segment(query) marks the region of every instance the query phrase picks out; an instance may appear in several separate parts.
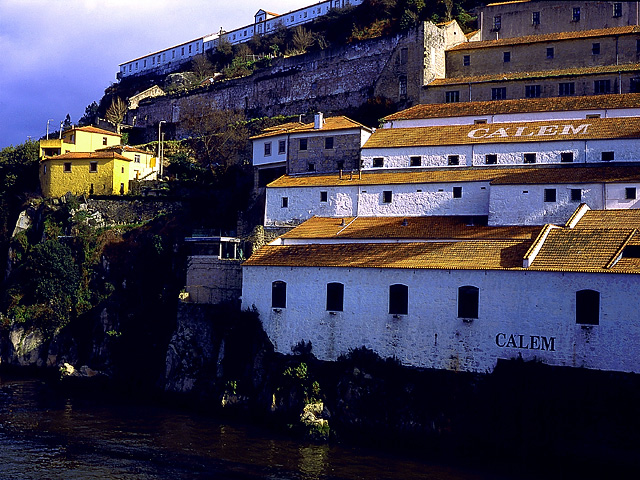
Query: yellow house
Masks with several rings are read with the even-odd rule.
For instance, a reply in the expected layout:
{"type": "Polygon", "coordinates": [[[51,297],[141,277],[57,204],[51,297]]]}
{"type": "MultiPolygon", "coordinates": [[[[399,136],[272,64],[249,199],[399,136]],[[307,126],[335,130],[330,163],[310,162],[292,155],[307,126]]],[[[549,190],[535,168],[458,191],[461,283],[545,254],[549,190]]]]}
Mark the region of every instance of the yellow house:
{"type": "Polygon", "coordinates": [[[93,152],[101,148],[120,145],[121,141],[121,135],[92,126],[72,128],[63,132],[61,138],[40,140],[40,158],[68,153],[81,152],[93,152]]]}
{"type": "Polygon", "coordinates": [[[103,151],[101,152],[75,152],[41,158],[39,176],[41,188],[44,196],[49,197],[60,197],[69,192],[77,195],[82,194],[109,195],[127,193],[130,174],[130,165],[132,160],[115,152],[103,151]]]}
{"type": "Polygon", "coordinates": [[[158,172],[156,158],[152,152],[129,146],[121,145],[104,148],[96,151],[115,152],[131,160],[129,172],[129,180],[157,180],[158,172]]]}

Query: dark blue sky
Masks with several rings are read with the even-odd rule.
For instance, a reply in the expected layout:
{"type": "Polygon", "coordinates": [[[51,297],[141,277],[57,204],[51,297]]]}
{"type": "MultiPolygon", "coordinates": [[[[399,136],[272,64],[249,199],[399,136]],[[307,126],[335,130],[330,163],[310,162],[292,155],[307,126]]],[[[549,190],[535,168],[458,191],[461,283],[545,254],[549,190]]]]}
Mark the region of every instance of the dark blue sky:
{"type": "Polygon", "coordinates": [[[86,106],[102,97],[104,91],[115,79],[119,64],[140,56],[217,31],[222,27],[229,30],[252,23],[254,14],[260,9],[282,13],[316,3],[314,0],[237,0],[233,2],[222,2],[218,0],[0,0],[0,140],[0,148],[22,143],[30,137],[36,139],[45,134],[47,121],[51,119],[50,130],[55,131],[68,113],[75,124],[83,114],[86,106]]]}

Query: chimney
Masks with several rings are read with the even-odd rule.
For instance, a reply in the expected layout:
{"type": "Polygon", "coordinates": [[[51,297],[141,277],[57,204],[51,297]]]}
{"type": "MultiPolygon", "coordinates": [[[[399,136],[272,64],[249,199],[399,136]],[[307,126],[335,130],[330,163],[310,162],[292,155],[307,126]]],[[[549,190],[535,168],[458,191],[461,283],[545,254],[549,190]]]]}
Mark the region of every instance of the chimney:
{"type": "Polygon", "coordinates": [[[318,112],[314,117],[314,129],[322,129],[324,122],[323,116],[322,112],[318,112]]]}

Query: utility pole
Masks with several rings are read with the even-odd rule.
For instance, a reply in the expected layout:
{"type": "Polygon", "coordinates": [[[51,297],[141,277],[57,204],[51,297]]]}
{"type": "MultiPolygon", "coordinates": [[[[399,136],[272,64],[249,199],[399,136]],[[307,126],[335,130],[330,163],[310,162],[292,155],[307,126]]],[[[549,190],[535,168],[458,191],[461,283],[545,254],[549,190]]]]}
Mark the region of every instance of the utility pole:
{"type": "Polygon", "coordinates": [[[158,127],[158,152],[159,170],[159,174],[161,179],[163,172],[163,153],[162,144],[163,134],[161,134],[161,127],[163,123],[167,122],[163,120],[159,122],[158,127]]]}
{"type": "Polygon", "coordinates": [[[49,123],[53,121],[53,119],[49,119],[47,120],[46,131],[46,138],[48,141],[49,137],[49,123]]]}

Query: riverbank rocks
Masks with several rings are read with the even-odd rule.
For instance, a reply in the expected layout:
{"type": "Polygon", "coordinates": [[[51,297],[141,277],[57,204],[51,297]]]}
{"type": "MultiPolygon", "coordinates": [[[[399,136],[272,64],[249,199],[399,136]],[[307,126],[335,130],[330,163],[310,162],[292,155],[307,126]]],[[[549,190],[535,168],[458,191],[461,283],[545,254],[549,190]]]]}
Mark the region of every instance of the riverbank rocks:
{"type": "Polygon", "coordinates": [[[300,416],[300,421],[305,428],[307,436],[315,440],[320,440],[324,441],[328,440],[330,431],[328,420],[322,416],[328,416],[328,413],[324,406],[323,402],[316,402],[314,403],[310,403],[304,406],[302,414],[300,416]]]}

